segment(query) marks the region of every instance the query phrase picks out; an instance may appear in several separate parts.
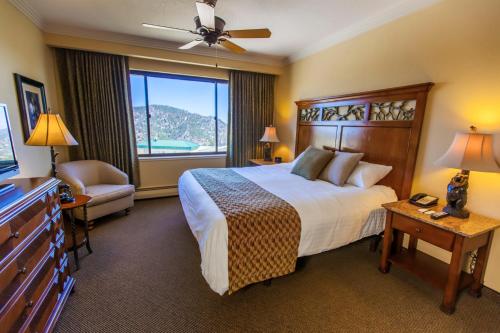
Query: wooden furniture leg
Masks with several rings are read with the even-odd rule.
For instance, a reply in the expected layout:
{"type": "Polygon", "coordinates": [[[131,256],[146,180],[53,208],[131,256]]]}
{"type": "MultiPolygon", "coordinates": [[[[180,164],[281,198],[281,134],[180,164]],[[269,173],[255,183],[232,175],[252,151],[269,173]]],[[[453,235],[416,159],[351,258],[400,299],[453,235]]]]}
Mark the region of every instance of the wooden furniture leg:
{"type": "Polygon", "coordinates": [[[388,211],[386,218],[386,223],[384,233],[382,253],[379,267],[379,271],[385,274],[389,272],[390,268],[390,264],[388,260],[390,254],[391,248],[391,243],[393,234],[392,225],[392,219],[393,213],[388,211]]]}
{"type": "Polygon", "coordinates": [[[90,254],[93,252],[90,245],[89,238],[89,230],[87,218],[87,209],[86,204],[83,208],[84,216],[84,231],[86,240],[85,243],[88,253],[90,254]]]}
{"type": "Polygon", "coordinates": [[[130,208],[126,208],[125,211],[125,215],[129,215],[130,213],[130,208]]]}
{"type": "Polygon", "coordinates": [[[485,269],[491,244],[491,241],[493,236],[493,232],[490,232],[488,236],[488,240],[487,244],[479,248],[477,252],[477,257],[476,262],[474,267],[473,276],[474,281],[469,289],[469,294],[477,298],[481,297],[481,292],[484,274],[485,269]]]}
{"type": "Polygon", "coordinates": [[[76,224],[73,212],[72,210],[69,210],[68,213],[70,217],[70,221],[72,237],[72,242],[73,240],[72,247],[72,251],[73,251],[76,268],[78,271],[80,267],[79,263],[78,250],[76,242],[76,224]]]}
{"type": "Polygon", "coordinates": [[[443,301],[440,308],[444,313],[449,314],[453,314],[455,310],[455,306],[457,295],[459,285],[462,272],[462,267],[464,255],[463,248],[464,239],[463,236],[459,236],[457,235],[454,246],[451,260],[448,271],[448,276],[446,285],[444,291],[443,301]]]}
{"type": "Polygon", "coordinates": [[[412,235],[410,235],[409,239],[408,248],[408,252],[411,253],[415,253],[417,247],[418,239],[418,238],[412,235]]]}

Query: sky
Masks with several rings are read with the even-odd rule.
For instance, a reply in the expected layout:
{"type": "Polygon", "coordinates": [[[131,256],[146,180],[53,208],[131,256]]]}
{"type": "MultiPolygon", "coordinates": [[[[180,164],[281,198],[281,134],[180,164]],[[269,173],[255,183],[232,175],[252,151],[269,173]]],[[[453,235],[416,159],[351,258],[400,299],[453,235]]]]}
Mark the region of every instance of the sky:
{"type": "MultiPolygon", "coordinates": [[[[149,104],[168,105],[202,115],[207,116],[215,116],[215,85],[211,82],[205,82],[153,77],[148,77],[148,90],[149,104]]],[[[131,77],[132,102],[133,106],[145,106],[145,97],[144,80],[143,76],[132,74],[131,77]]],[[[228,103],[228,85],[227,84],[218,84],[218,108],[219,118],[227,123],[228,103]]]]}

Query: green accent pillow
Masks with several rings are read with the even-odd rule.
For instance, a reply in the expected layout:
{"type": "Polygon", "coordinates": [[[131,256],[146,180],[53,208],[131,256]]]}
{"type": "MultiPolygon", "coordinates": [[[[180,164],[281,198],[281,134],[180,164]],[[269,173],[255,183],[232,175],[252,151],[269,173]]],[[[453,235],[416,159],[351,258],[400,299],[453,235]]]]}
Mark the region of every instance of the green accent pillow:
{"type": "Polygon", "coordinates": [[[311,147],[308,147],[296,162],[293,167],[291,173],[301,176],[309,180],[315,180],[329,161],[334,157],[334,153],[331,151],[324,150],[311,147]]]}

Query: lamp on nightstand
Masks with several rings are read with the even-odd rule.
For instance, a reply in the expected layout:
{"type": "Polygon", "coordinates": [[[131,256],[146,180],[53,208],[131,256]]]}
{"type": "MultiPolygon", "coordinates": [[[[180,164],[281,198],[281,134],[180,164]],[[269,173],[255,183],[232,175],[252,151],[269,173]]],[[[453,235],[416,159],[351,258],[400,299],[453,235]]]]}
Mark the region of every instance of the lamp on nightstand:
{"type": "Polygon", "coordinates": [[[261,142],[265,142],[264,151],[264,160],[267,161],[272,161],[272,150],[271,143],[276,143],[280,142],[277,136],[276,129],[276,128],[271,125],[267,127],[265,127],[265,132],[263,136],[260,140],[261,142]]]}
{"type": "Polygon", "coordinates": [[[452,216],[460,218],[469,218],[469,212],[464,208],[467,201],[467,193],[470,171],[489,172],[500,172],[500,168],[495,159],[493,152],[493,136],[490,134],[485,134],[477,133],[475,127],[471,126],[471,133],[456,133],[455,137],[451,145],[447,151],[436,163],[438,165],[462,170],[451,179],[447,189],[447,205],[443,210],[452,216]]]}

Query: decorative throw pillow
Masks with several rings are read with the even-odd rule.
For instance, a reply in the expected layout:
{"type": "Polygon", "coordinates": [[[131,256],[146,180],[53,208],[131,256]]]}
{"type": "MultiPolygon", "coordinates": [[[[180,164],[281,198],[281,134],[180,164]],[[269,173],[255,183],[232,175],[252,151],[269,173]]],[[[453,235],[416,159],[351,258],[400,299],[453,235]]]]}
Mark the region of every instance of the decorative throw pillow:
{"type": "Polygon", "coordinates": [[[364,155],[363,153],[352,153],[336,151],[335,156],[326,166],[319,176],[319,179],[332,183],[338,186],[343,186],[346,182],[351,173],[364,155]]]}
{"type": "Polygon", "coordinates": [[[293,166],[291,173],[301,176],[309,180],[315,180],[328,162],[335,156],[333,152],[315,148],[309,147],[297,158],[297,162],[293,166]]]}
{"type": "Polygon", "coordinates": [[[360,161],[351,174],[347,180],[347,183],[366,189],[371,187],[377,183],[385,177],[392,170],[392,166],[388,166],[384,165],[376,164],[360,161]]]}

